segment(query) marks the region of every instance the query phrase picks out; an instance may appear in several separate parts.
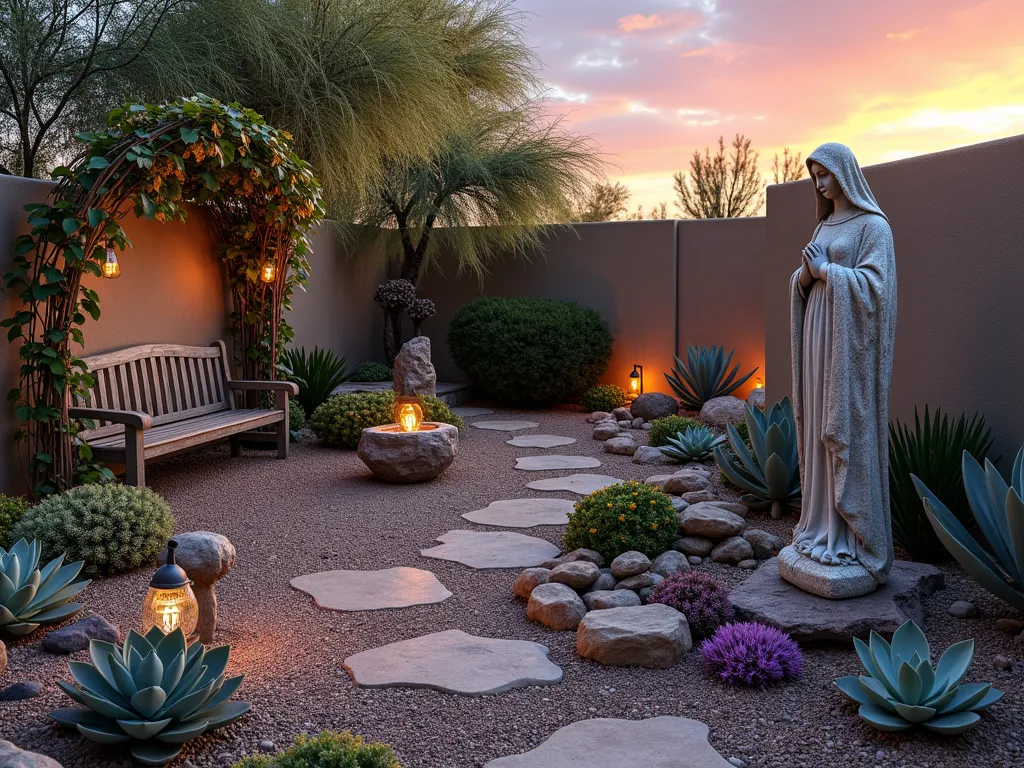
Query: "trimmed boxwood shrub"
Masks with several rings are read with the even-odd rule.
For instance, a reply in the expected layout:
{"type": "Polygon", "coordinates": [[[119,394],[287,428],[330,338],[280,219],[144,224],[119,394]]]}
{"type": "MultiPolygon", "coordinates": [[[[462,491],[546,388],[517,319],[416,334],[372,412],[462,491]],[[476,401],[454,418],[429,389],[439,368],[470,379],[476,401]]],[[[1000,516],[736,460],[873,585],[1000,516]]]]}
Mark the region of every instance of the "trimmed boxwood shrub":
{"type": "MultiPolygon", "coordinates": [[[[335,394],[315,410],[307,424],[317,437],[332,446],[353,450],[357,448],[363,429],[393,423],[395,395],[392,389],[378,392],[335,394]]],[[[447,404],[435,397],[419,396],[424,420],[450,424],[462,430],[463,420],[453,413],[447,404]]]]}
{"type": "Polygon", "coordinates": [[[135,569],[144,564],[152,564],[171,536],[174,528],[174,520],[167,502],[153,490],[116,484],[80,486],[47,498],[27,510],[12,532],[12,539],[38,540],[42,548],[42,560],[47,561],[65,553],[67,562],[84,561],[83,574],[87,576],[107,576],[135,569]]]}
{"type": "Polygon", "coordinates": [[[674,415],[653,420],[651,429],[649,433],[649,445],[656,447],[668,445],[668,437],[675,438],[677,433],[684,432],[691,427],[701,426],[702,423],[695,419],[688,417],[674,415]]]}
{"type": "Polygon", "coordinates": [[[591,388],[584,393],[582,403],[584,409],[592,412],[597,411],[609,412],[626,404],[627,400],[625,391],[616,384],[602,384],[591,388]]]}
{"type": "Polygon", "coordinates": [[[652,558],[665,552],[679,535],[676,514],[669,495],[649,485],[635,481],[627,481],[596,491],[577,503],[569,516],[567,531],[564,537],[565,550],[584,548],[598,551],[609,561],[626,551],[640,551],[652,558]]]}
{"type": "Polygon", "coordinates": [[[349,380],[353,382],[363,383],[392,381],[393,377],[393,369],[384,364],[375,362],[363,362],[357,366],[349,380]]]}
{"type": "Polygon", "coordinates": [[[528,297],[513,298],[481,298],[463,305],[452,319],[447,340],[454,362],[484,396],[502,404],[525,407],[540,407],[576,401],[597,382],[607,367],[611,354],[613,340],[606,321],[595,310],[582,307],[574,302],[528,297]]]}
{"type": "Polygon", "coordinates": [[[368,743],[347,731],[343,732],[324,731],[314,737],[299,734],[293,747],[278,755],[248,757],[234,764],[233,768],[401,768],[391,748],[383,743],[368,743]]]}
{"type": "Polygon", "coordinates": [[[15,540],[11,539],[11,531],[15,525],[23,516],[27,508],[27,502],[20,497],[10,497],[0,493],[0,548],[8,549],[15,540]]]}

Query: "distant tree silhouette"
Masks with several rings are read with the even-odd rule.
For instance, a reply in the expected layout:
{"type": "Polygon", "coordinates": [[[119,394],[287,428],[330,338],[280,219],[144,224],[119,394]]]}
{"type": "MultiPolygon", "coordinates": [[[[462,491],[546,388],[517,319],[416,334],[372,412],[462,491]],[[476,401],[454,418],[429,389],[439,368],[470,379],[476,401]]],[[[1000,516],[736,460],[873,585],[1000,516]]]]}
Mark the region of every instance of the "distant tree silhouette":
{"type": "Polygon", "coordinates": [[[781,160],[777,152],[773,159],[773,169],[774,183],[779,184],[798,180],[803,177],[805,170],[805,166],[802,160],[801,153],[796,153],[796,156],[790,154],[790,149],[785,146],[781,160]]]}
{"type": "Polygon", "coordinates": [[[663,201],[650,208],[646,215],[645,214],[642,205],[638,205],[636,212],[626,218],[633,221],[644,220],[662,220],[670,218],[667,211],[668,203],[663,201]]]}
{"type": "Polygon", "coordinates": [[[751,140],[738,133],[731,144],[731,150],[727,155],[724,137],[720,137],[718,150],[713,156],[709,146],[703,152],[695,151],[691,160],[688,175],[680,171],[674,174],[675,204],[683,216],[689,218],[730,218],[756,215],[763,201],[763,180],[758,168],[759,153],[751,148],[751,140]]]}
{"type": "Polygon", "coordinates": [[[583,193],[573,206],[573,212],[572,221],[577,222],[593,222],[608,221],[616,219],[627,211],[628,202],[631,194],[628,188],[620,182],[612,183],[608,181],[594,183],[583,193]]]}

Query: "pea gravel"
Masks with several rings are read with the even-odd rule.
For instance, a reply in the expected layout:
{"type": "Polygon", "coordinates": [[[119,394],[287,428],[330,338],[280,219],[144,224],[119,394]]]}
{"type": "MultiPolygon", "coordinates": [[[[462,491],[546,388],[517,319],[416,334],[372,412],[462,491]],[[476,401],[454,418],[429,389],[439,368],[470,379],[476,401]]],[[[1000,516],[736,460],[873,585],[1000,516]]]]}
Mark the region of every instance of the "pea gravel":
{"type": "MultiPolygon", "coordinates": [[[[287,462],[250,450],[243,459],[231,459],[223,446],[148,466],[149,484],[171,502],[179,531],[208,530],[226,534],[238,548],[235,569],[219,583],[219,642],[233,645],[230,672],[247,674],[237,698],[252,702],[252,713],[238,723],[187,745],[174,765],[195,768],[230,765],[245,755],[264,753],[269,741],[284,749],[298,733],[342,728],[392,744],[404,768],[467,768],[533,748],[561,726],[591,717],[643,718],[666,714],[693,717],[710,725],[710,743],[725,757],[739,758],[749,767],[807,768],[835,764],[873,768],[1008,768],[1024,766],[1024,663],[1003,671],[992,666],[995,655],[1024,659],[1024,648],[994,626],[997,618],[1015,614],[971,582],[955,564],[944,568],[948,587],[927,600],[929,637],[934,651],[974,635],[978,650],[967,680],[989,680],[1006,693],[971,733],[947,739],[918,730],[886,736],[864,726],[830,681],[861,670],[852,648],[836,646],[805,647],[806,675],[801,682],[766,691],[730,689],[705,676],[696,650],[672,669],[606,668],[575,655],[575,633],[551,631],[526,619],[524,603],[511,594],[517,570],[480,571],[418,555],[439,534],[454,528],[489,531],[458,516],[495,500],[540,495],[523,489],[529,480],[564,474],[515,471],[515,457],[543,454],[543,449],[514,448],[506,433],[467,428],[454,465],[434,483],[393,487],[376,482],[354,454],[322,447],[311,439],[295,445],[287,462]],[[564,669],[564,682],[477,699],[426,690],[357,689],[342,668],[343,658],[366,649],[436,631],[457,628],[480,636],[534,640],[550,647],[552,661],[564,669]],[[367,613],[337,613],[316,609],[311,598],[288,587],[293,576],[331,569],[381,569],[402,565],[432,570],[455,595],[441,604],[367,613]],[[969,600],[980,608],[980,618],[963,620],[949,616],[945,609],[956,600],[969,600]]],[[[115,748],[100,747],[48,724],[47,711],[71,704],[54,682],[69,679],[67,659],[42,652],[39,635],[9,645],[10,662],[0,688],[20,680],[40,681],[43,693],[35,699],[0,704],[0,737],[59,759],[66,768],[128,767],[115,748]]],[[[601,458],[606,473],[639,481],[667,469],[633,464],[630,457],[606,454],[580,412],[556,411],[537,413],[502,412],[498,418],[526,418],[539,422],[538,431],[578,438],[561,452],[601,458]]],[[[136,624],[151,571],[144,570],[94,582],[84,594],[87,610],[102,614],[123,632],[136,624]]],[[[750,525],[788,537],[794,519],[775,521],[756,511],[750,525]]],[[[707,562],[700,566],[731,587],[749,572],[707,562]]],[[[563,527],[545,526],[521,531],[557,543],[563,527]]]]}

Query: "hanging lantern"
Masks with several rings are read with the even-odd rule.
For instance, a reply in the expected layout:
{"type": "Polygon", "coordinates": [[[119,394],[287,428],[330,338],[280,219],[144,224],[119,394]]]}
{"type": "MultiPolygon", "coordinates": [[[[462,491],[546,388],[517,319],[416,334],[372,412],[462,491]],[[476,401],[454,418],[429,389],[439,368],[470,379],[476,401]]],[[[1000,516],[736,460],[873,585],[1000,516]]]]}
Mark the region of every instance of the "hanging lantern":
{"type": "Polygon", "coordinates": [[[106,250],[106,256],[104,264],[102,266],[102,273],[104,278],[111,279],[115,279],[119,277],[121,272],[116,253],[112,244],[108,243],[106,250]]]}
{"type": "Polygon", "coordinates": [[[643,366],[638,364],[633,364],[633,370],[629,376],[629,391],[631,395],[638,395],[643,394],[643,366]]]}
{"type": "Polygon", "coordinates": [[[267,284],[275,282],[276,278],[276,270],[277,272],[276,262],[272,261],[265,261],[261,267],[260,272],[260,279],[267,284]]]}
{"type": "Polygon", "coordinates": [[[193,633],[198,623],[198,604],[190,585],[191,583],[185,571],[175,563],[175,553],[178,543],[173,539],[168,542],[167,549],[166,564],[157,569],[152,579],[143,604],[142,619],[142,631],[144,635],[152,626],[157,626],[166,634],[180,627],[187,638],[193,633]]]}
{"type": "Polygon", "coordinates": [[[403,432],[413,432],[418,431],[423,419],[422,409],[416,397],[401,396],[396,399],[394,414],[394,418],[395,422],[403,432]]]}

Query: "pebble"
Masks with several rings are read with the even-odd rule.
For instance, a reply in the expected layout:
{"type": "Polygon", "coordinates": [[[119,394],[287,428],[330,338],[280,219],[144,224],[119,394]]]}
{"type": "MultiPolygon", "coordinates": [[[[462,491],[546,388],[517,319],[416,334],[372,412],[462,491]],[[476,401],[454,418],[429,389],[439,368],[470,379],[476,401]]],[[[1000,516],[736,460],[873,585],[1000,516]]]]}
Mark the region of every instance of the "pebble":
{"type": "Polygon", "coordinates": [[[732,756],[727,759],[727,762],[735,768],[746,768],[746,763],[738,757],[732,756]]]}
{"type": "Polygon", "coordinates": [[[973,603],[966,601],[960,600],[951,604],[947,609],[947,613],[955,617],[963,619],[978,617],[978,609],[973,603]]]}
{"type": "Polygon", "coordinates": [[[700,565],[704,560],[700,557],[691,555],[687,558],[689,563],[692,565],[700,565]]]}
{"type": "Polygon", "coordinates": [[[992,661],[994,667],[1008,671],[1012,670],[1014,663],[1012,659],[1002,655],[996,655],[992,661]]]}
{"type": "Polygon", "coordinates": [[[263,739],[258,744],[259,749],[266,752],[271,752],[276,750],[276,745],[274,741],[263,739]]]}
{"type": "Polygon", "coordinates": [[[999,618],[996,622],[996,627],[1003,631],[1013,633],[1015,634],[1024,631],[1024,620],[1020,620],[1008,618],[999,618]]]}
{"type": "Polygon", "coordinates": [[[41,691],[40,684],[35,681],[21,681],[8,686],[0,692],[0,702],[7,702],[16,701],[33,698],[40,695],[41,691]]]}

